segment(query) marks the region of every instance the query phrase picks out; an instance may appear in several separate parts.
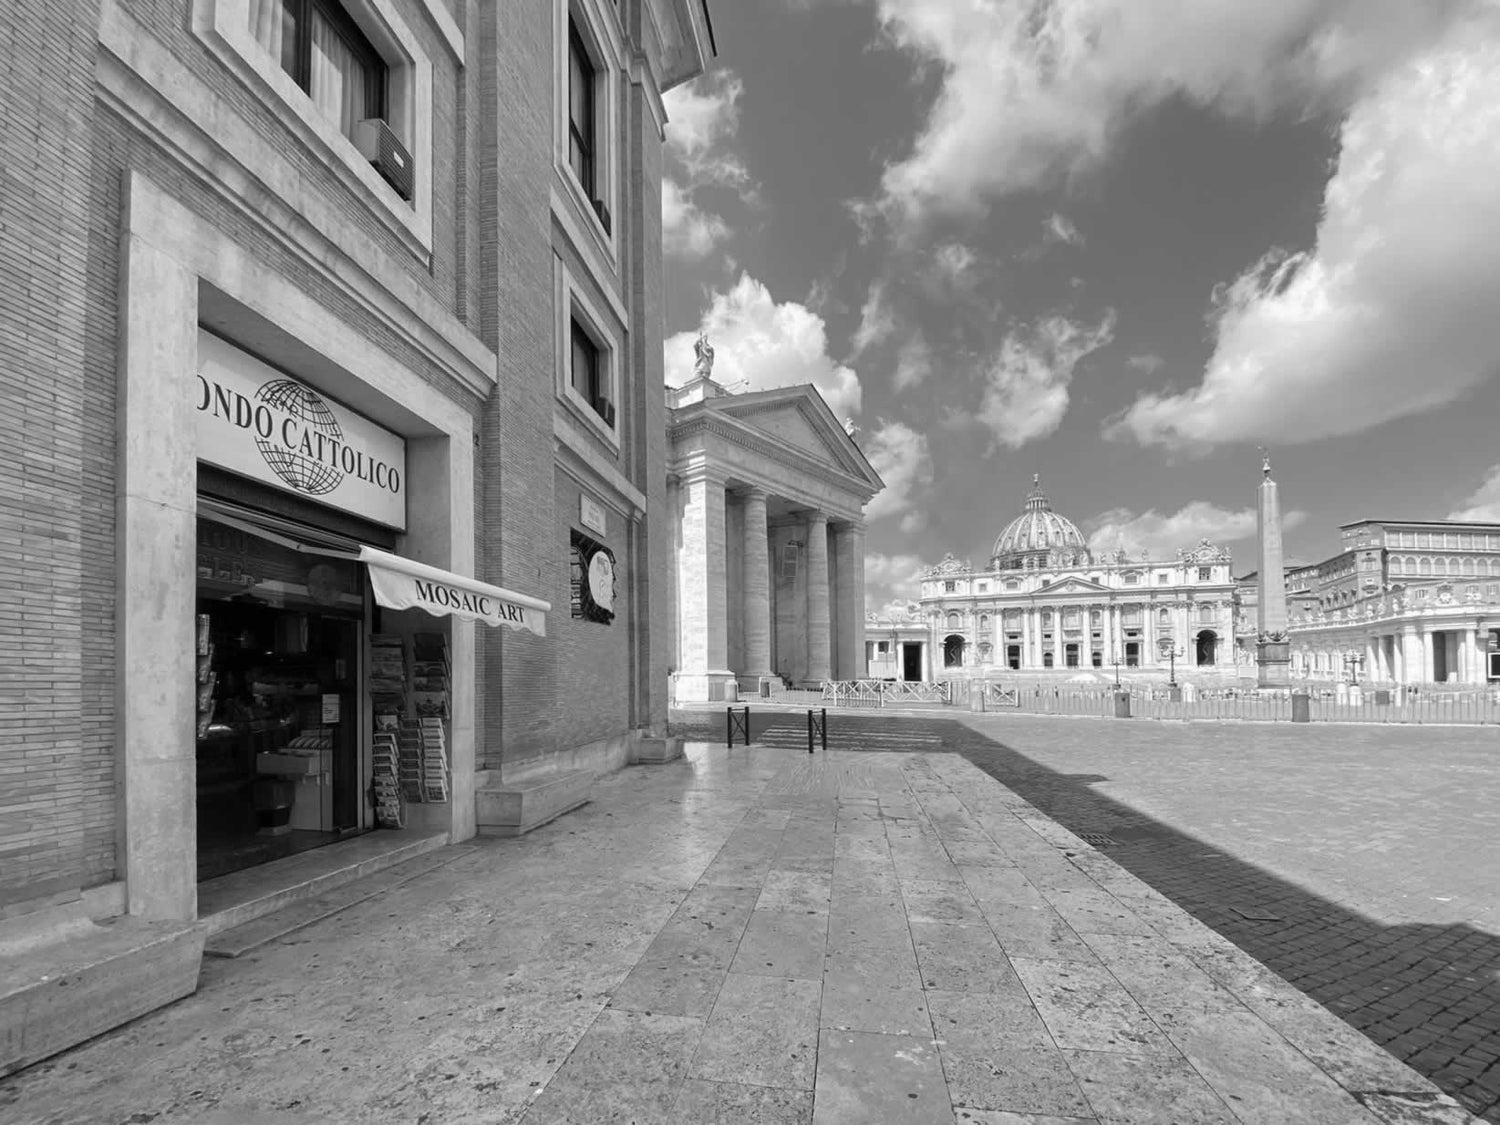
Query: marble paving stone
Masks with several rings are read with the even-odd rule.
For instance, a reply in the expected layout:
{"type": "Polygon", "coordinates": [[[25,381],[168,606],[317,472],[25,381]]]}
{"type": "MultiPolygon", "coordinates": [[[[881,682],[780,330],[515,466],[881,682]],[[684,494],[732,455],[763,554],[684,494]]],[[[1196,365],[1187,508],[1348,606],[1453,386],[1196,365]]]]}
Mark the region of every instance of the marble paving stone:
{"type": "Polygon", "coordinates": [[[700,1019],[619,1011],[604,1011],[581,1039],[522,1120],[546,1125],[564,1125],[664,1119],[675,1102],[705,1023],[700,1019]]]}
{"type": "Polygon", "coordinates": [[[824,975],[820,1024],[823,1028],[897,1035],[931,1036],[932,1030],[926,994],[920,988],[890,988],[885,974],[871,976],[835,970],[824,975]]]}
{"type": "Polygon", "coordinates": [[[910,936],[905,908],[898,892],[882,896],[868,895],[840,895],[836,890],[829,914],[829,934],[871,940],[886,938],[898,944],[910,945],[910,936]]]}
{"type": "Polygon", "coordinates": [[[716,858],[703,872],[699,882],[705,884],[742,888],[752,887],[758,890],[773,862],[773,857],[742,859],[726,858],[721,856],[716,858]]]}
{"type": "Polygon", "coordinates": [[[1014,971],[994,936],[986,926],[912,922],[910,927],[924,988],[952,991],[987,992],[1004,990],[1014,979],[1014,971]]]}
{"type": "Polygon", "coordinates": [[[805,1090],[812,1090],[817,1043],[821,982],[732,973],[727,976],[690,1068],[691,1078],[805,1090]]]}
{"type": "Polygon", "coordinates": [[[778,853],[771,863],[771,870],[822,874],[831,876],[834,869],[834,859],[831,853],[824,855],[801,852],[789,852],[787,853],[778,853]]]}
{"type": "Polygon", "coordinates": [[[773,869],[767,875],[755,909],[759,911],[771,910],[804,913],[824,913],[828,912],[832,883],[832,873],[794,871],[773,869]]]}
{"type": "Polygon", "coordinates": [[[899,898],[900,884],[893,865],[842,861],[836,860],[832,870],[832,892],[835,903],[841,896],[856,895],[887,895],[899,898]]]}
{"type": "Polygon", "coordinates": [[[1050,1047],[969,1046],[939,1040],[939,1051],[953,1104],[979,1110],[1003,1110],[1017,1113],[1091,1118],[1091,1112],[1060,1052],[1050,1047]]]}
{"type": "Polygon", "coordinates": [[[1184,1058],[1173,1056],[1123,1054],[1125,1053],[1064,1050],[1063,1054],[1093,1112],[1102,1125],[1239,1125],[1239,1119],[1184,1058]]]}
{"type": "Polygon", "coordinates": [[[835,843],[835,863],[846,860],[863,860],[887,866],[890,862],[890,850],[883,834],[877,835],[859,835],[851,834],[841,829],[835,843]]]}
{"type": "Polygon", "coordinates": [[[901,894],[908,919],[912,922],[984,924],[984,917],[963,881],[908,880],[901,884],[901,894]]]}
{"type": "Polygon", "coordinates": [[[1092,963],[1098,961],[1095,953],[1050,906],[1006,906],[987,899],[979,904],[987,923],[1008,956],[1092,963]]]}
{"type": "Polygon", "coordinates": [[[952,1125],[953,1113],[938,1053],[928,1037],[874,1034],[866,1032],[825,1029],[821,1033],[817,1064],[817,1081],[813,1121],[817,1125],[952,1125]]]}
{"type": "Polygon", "coordinates": [[[1107,969],[1100,965],[1014,957],[1012,964],[1058,1046],[1065,1048],[1132,1053],[1176,1053],[1172,1043],[1107,969]]]}
{"type": "Polygon", "coordinates": [[[993,842],[987,838],[980,840],[949,841],[946,847],[950,860],[959,867],[989,867],[1014,868],[1015,862],[993,842]]]}
{"type": "Polygon", "coordinates": [[[1203,1014],[1244,1012],[1240,999],[1209,976],[1164,938],[1108,934],[1086,934],[1084,939],[1115,978],[1145,1010],[1155,1023],[1170,1035],[1171,1029],[1184,1021],[1203,1014]]]}
{"type": "Polygon", "coordinates": [[[981,1049],[991,1047],[1049,1047],[1055,1044],[1017,977],[1008,985],[990,993],[926,990],[926,997],[934,1034],[939,1043],[956,1048],[981,1049]]]}
{"type": "Polygon", "coordinates": [[[836,940],[830,937],[824,963],[825,973],[858,976],[873,980],[880,980],[888,987],[900,990],[922,990],[923,983],[916,957],[908,937],[905,946],[888,941],[870,942],[847,937],[836,940]]]}
{"type": "Polygon", "coordinates": [[[1309,1060],[1259,1020],[1247,1012],[1242,1015],[1207,1014],[1172,1031],[1172,1038],[1182,1053],[1215,1092],[1231,1106],[1243,1121],[1275,1122],[1279,1125],[1373,1125],[1378,1120],[1309,1060]]]}
{"type": "Polygon", "coordinates": [[[1096,1125],[1097,1119],[1093,1117],[1062,1117],[1050,1115],[1024,1114],[1005,1111],[994,1111],[974,1109],[967,1107],[955,1107],[955,1125],[1096,1125]]]}
{"type": "Polygon", "coordinates": [[[827,914],[757,909],[751,916],[731,966],[731,972],[814,981],[820,980],[823,972],[828,920],[827,914]]]}
{"type": "Polygon", "coordinates": [[[640,959],[642,963],[657,965],[673,965],[683,970],[708,970],[727,971],[735,955],[740,939],[740,931],[726,929],[682,934],[673,933],[660,935],[647,946],[640,959]]]}
{"type": "Polygon", "coordinates": [[[1040,888],[1043,895],[1053,907],[1076,932],[1152,935],[1155,931],[1126,905],[1090,883],[1090,889],[1084,890],[1040,888]]]}
{"type": "Polygon", "coordinates": [[[711,1011],[725,976],[725,971],[717,969],[684,969],[671,960],[657,963],[644,961],[636,965],[612,994],[609,1003],[610,1008],[654,1013],[706,1018],[711,1011]]]}
{"type": "Polygon", "coordinates": [[[756,904],[759,892],[753,888],[728,887],[704,883],[694,887],[664,926],[661,933],[683,936],[698,934],[742,930],[756,904]]]}
{"type": "Polygon", "coordinates": [[[667,1125],[811,1125],[813,1112],[813,1093],[808,1091],[689,1079],[683,1086],[667,1125]]]}

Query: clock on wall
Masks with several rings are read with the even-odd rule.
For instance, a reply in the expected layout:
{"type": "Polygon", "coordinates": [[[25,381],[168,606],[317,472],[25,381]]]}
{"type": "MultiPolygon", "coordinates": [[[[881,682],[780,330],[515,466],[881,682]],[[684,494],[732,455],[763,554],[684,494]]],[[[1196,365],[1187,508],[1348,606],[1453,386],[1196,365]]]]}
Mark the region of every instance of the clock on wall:
{"type": "Polygon", "coordinates": [[[616,595],[615,558],[609,548],[586,534],[574,529],[571,533],[571,576],[572,616],[607,625],[614,620],[616,595]]]}

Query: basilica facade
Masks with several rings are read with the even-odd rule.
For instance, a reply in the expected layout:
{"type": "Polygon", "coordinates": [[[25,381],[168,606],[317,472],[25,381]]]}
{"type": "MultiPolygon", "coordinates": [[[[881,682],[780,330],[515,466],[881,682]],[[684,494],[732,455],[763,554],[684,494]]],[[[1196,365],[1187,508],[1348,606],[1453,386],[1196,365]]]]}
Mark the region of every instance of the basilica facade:
{"type": "Polygon", "coordinates": [[[871,674],[906,679],[1062,671],[1147,670],[1167,673],[1190,668],[1198,681],[1210,676],[1235,677],[1245,653],[1234,644],[1235,587],[1230,552],[1205,540],[1166,559],[1092,550],[1074,522],[1055,512],[1036,478],[1021,513],[1000,532],[986,565],[975,567],[950,555],[920,573],[920,601],[912,605],[897,628],[885,629],[879,618],[866,626],[872,652],[871,674]],[[888,650],[879,653],[879,639],[889,633],[888,650]]]}

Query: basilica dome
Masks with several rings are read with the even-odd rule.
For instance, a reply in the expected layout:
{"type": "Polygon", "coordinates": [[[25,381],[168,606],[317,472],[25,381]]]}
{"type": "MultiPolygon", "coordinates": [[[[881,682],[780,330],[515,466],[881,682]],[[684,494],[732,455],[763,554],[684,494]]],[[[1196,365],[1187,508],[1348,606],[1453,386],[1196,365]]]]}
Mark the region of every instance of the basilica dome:
{"type": "Polygon", "coordinates": [[[1091,560],[1084,535],[1072,521],[1054,512],[1039,483],[1039,477],[1034,477],[1034,486],[1025,502],[1023,513],[1008,524],[995,542],[990,563],[996,569],[1019,569],[1050,565],[1088,564],[1091,560]]]}

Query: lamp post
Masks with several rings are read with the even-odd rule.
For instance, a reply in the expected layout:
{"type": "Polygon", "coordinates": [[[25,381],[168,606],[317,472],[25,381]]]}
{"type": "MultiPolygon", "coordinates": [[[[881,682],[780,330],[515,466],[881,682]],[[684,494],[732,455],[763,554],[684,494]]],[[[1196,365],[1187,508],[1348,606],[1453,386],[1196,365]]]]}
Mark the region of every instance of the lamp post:
{"type": "Polygon", "coordinates": [[[1162,638],[1160,644],[1161,654],[1169,656],[1169,687],[1176,688],[1175,671],[1175,659],[1184,655],[1184,651],[1176,645],[1175,640],[1171,638],[1162,638]]]}
{"type": "Polygon", "coordinates": [[[1119,692],[1121,689],[1119,670],[1121,663],[1120,652],[1120,648],[1117,642],[1112,654],[1112,662],[1115,670],[1114,683],[1113,687],[1115,692],[1119,692]]]}
{"type": "Polygon", "coordinates": [[[1363,655],[1350,651],[1343,656],[1343,663],[1348,680],[1351,685],[1358,686],[1360,674],[1364,671],[1365,659],[1363,655]]]}

